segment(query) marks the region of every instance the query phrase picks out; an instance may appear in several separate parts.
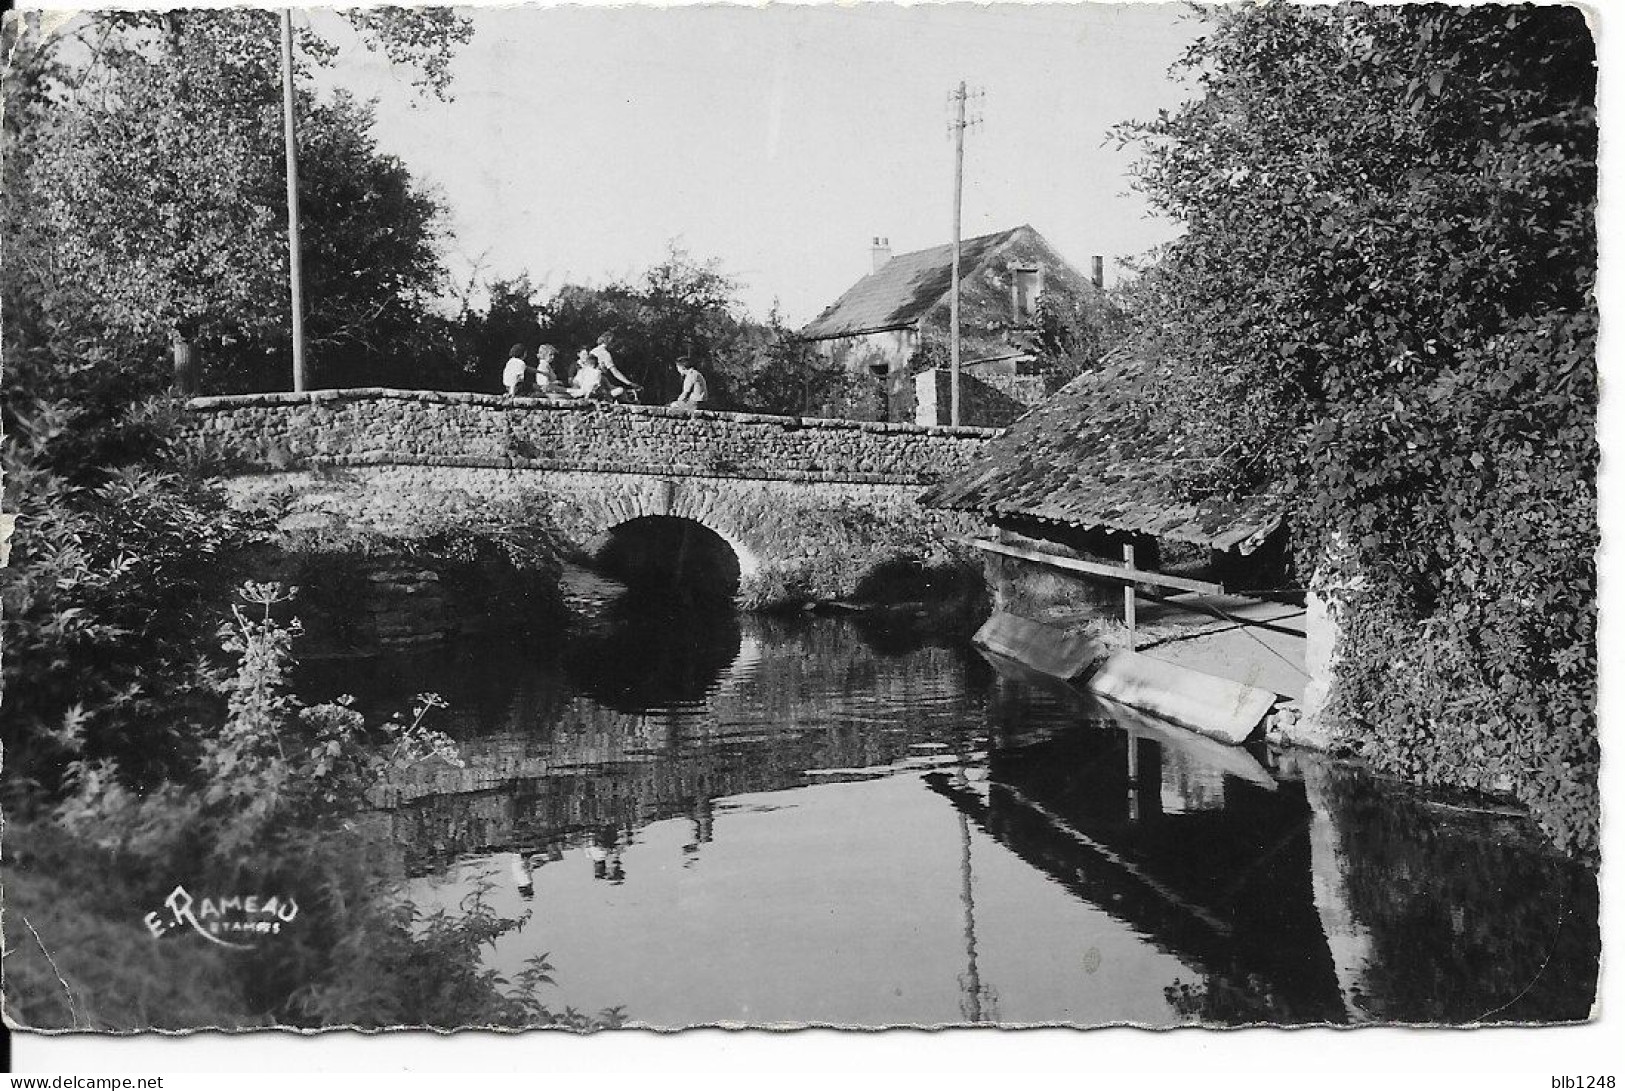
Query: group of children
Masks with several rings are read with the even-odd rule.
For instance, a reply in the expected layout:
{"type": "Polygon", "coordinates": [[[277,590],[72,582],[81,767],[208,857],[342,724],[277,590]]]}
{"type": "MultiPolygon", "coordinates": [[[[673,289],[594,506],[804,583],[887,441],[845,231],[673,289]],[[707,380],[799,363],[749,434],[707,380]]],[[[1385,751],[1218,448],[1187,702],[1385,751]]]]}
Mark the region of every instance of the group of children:
{"type": "MultiPolygon", "coordinates": [[[[528,349],[522,344],[513,345],[501,379],[509,396],[525,393],[557,398],[636,401],[642,388],[622,373],[616,366],[610,348],[614,338],[611,331],[600,335],[593,349],[583,348],[578,354],[574,371],[569,383],[562,382],[553,369],[552,362],[557,356],[556,347],[546,344],[538,347],[534,366],[527,361],[528,349]]],[[[696,408],[707,400],[708,392],[704,376],[686,359],[675,365],[682,378],[681,394],[671,405],[681,408],[696,408]]]]}
{"type": "Polygon", "coordinates": [[[592,349],[582,348],[577,357],[575,371],[568,383],[562,382],[552,367],[558,352],[554,346],[545,344],[538,347],[534,366],[527,361],[528,349],[522,344],[513,344],[501,378],[508,394],[532,393],[543,396],[578,398],[616,398],[634,397],[641,386],[628,378],[616,366],[609,348],[614,334],[605,332],[592,349]]]}

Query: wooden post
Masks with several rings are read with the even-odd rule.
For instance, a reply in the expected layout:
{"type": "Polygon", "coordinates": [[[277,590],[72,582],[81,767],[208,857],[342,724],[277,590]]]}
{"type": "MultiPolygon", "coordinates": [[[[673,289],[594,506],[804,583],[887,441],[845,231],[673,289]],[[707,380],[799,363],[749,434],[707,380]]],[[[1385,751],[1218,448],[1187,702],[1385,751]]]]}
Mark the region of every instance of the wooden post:
{"type": "Polygon", "coordinates": [[[303,392],[306,388],[301,242],[298,184],[298,153],[293,76],[293,42],[291,8],[283,8],[281,12],[281,70],[283,86],[283,110],[288,228],[290,299],[292,318],[293,392],[303,392]]]}
{"type": "Polygon", "coordinates": [[[966,85],[962,80],[954,94],[956,113],[953,125],[955,140],[955,158],[950,303],[950,423],[955,426],[962,424],[961,413],[960,363],[961,359],[960,327],[961,221],[965,117],[966,85]]]}
{"type": "Polygon", "coordinates": [[[1135,645],[1136,614],[1135,585],[1132,579],[1132,574],[1135,570],[1135,552],[1133,543],[1123,545],[1123,555],[1126,569],[1130,574],[1130,580],[1124,584],[1124,617],[1129,639],[1129,650],[1133,650],[1135,645]]]}
{"type": "Polygon", "coordinates": [[[1139,821],[1140,815],[1139,782],[1140,778],[1139,757],[1139,738],[1135,733],[1125,733],[1127,742],[1127,764],[1129,821],[1139,821]]]}

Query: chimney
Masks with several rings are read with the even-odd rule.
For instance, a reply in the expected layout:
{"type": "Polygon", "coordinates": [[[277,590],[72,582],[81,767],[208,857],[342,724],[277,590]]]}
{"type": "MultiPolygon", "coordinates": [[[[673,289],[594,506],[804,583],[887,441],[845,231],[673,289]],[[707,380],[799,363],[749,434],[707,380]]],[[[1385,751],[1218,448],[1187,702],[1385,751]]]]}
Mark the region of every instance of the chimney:
{"type": "Polygon", "coordinates": [[[871,252],[873,267],[873,271],[878,271],[891,260],[892,253],[888,237],[873,237],[871,252]]]}
{"type": "Polygon", "coordinates": [[[1092,270],[1092,279],[1094,286],[1098,289],[1104,289],[1104,269],[1103,256],[1096,255],[1091,258],[1092,270]]]}

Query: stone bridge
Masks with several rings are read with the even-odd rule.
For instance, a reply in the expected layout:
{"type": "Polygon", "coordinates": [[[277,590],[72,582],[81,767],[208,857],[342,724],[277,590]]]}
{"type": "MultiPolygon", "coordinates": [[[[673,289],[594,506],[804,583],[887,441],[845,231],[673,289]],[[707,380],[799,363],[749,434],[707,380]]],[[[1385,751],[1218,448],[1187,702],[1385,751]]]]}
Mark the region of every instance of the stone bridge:
{"type": "Polygon", "coordinates": [[[353,389],[196,398],[189,403],[188,433],[223,467],[234,504],[275,507],[286,529],[335,520],[401,534],[450,519],[544,512],[567,551],[600,556],[623,538],[645,535],[643,563],[661,551],[728,553],[732,581],[746,602],[790,589],[813,595],[847,594],[863,572],[891,556],[926,553],[970,529],[964,517],[919,507],[915,499],[925,488],[962,469],[994,430],[800,418],[441,392],[353,389]]]}

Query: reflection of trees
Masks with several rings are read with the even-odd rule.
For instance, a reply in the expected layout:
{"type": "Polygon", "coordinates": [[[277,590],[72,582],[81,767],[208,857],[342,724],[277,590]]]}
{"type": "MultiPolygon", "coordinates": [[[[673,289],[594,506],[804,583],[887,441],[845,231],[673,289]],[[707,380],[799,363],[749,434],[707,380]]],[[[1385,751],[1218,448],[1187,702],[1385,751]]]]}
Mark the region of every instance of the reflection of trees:
{"type": "Polygon", "coordinates": [[[1395,786],[1330,766],[1323,770],[1323,794],[1339,835],[1351,912],[1370,936],[1372,951],[1361,981],[1360,1005],[1375,1018],[1391,1020],[1445,1022],[1585,1019],[1595,995],[1600,947],[1596,877],[1541,845],[1529,824],[1430,802],[1395,786]]]}

